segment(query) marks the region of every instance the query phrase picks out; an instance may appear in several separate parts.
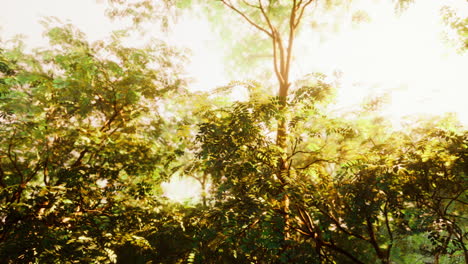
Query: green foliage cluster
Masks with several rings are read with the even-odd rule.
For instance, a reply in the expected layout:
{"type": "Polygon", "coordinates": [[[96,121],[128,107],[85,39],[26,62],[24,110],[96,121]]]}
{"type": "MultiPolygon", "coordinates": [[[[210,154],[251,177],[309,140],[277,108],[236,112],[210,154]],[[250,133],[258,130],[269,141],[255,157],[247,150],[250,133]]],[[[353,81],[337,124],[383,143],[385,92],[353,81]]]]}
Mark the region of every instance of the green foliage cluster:
{"type": "MultiPolygon", "coordinates": [[[[467,235],[468,132],[450,116],[416,121],[413,127],[397,131],[375,111],[378,100],[369,103],[351,119],[329,113],[326,106],[333,101],[334,89],[323,74],[313,74],[291,85],[287,98],[271,96],[260,82],[239,80],[219,89],[217,94],[191,93],[185,90],[180,54],[162,41],[141,49],[126,47],[121,41],[125,34],[115,33],[109,41],[87,42],[83,34],[70,25],[48,28],[50,48],[26,52],[20,42],[9,46],[3,42],[0,51],[0,263],[451,263],[468,263],[467,235]],[[201,202],[181,204],[166,199],[160,185],[175,175],[197,178],[204,190],[201,202]],[[244,102],[223,100],[220,95],[237,86],[245,86],[251,97],[244,102]],[[278,119],[285,122],[287,147],[278,146],[276,135],[280,126],[278,119]]],[[[150,2],[126,6],[124,1],[112,1],[134,15],[142,8],[151,13],[150,2]]],[[[272,1],[270,8],[280,23],[284,1],[272,1]]]]}
{"type": "Polygon", "coordinates": [[[444,19],[448,25],[450,25],[457,33],[456,41],[458,45],[461,52],[466,51],[468,48],[468,26],[467,28],[468,21],[468,17],[464,16],[460,16],[456,11],[451,8],[447,7],[445,7],[441,10],[444,16],[444,19]]]}
{"type": "Polygon", "coordinates": [[[210,122],[201,124],[198,139],[202,143],[199,155],[208,166],[205,171],[213,177],[214,187],[213,208],[210,213],[214,224],[205,228],[213,235],[210,246],[217,244],[216,252],[199,252],[201,263],[209,262],[212,256],[218,256],[214,263],[219,263],[221,258],[237,263],[406,263],[412,260],[445,263],[465,263],[468,252],[466,248],[467,224],[466,214],[468,134],[449,118],[429,121],[406,131],[394,131],[379,117],[369,113],[351,121],[341,118],[327,116],[321,110],[320,102],[327,98],[331,88],[319,80],[311,86],[305,86],[296,90],[290,102],[288,113],[278,113],[275,98],[265,102],[252,101],[234,104],[226,109],[214,111],[210,122]],[[289,133],[291,145],[286,158],[292,162],[285,175],[278,175],[277,164],[281,153],[271,136],[277,115],[290,115],[289,133]],[[285,212],[281,203],[284,194],[291,197],[291,212],[285,212]],[[292,234],[287,240],[284,235],[284,215],[290,219],[288,228],[292,234]],[[281,184],[277,177],[287,178],[287,184],[281,184]]]}
{"type": "MultiPolygon", "coordinates": [[[[151,219],[150,215],[161,215],[161,199],[154,198],[158,191],[154,187],[172,174],[173,160],[182,155],[181,143],[167,144],[177,126],[164,118],[158,112],[158,106],[171,95],[183,92],[181,81],[177,79],[178,65],[174,65],[169,59],[177,53],[161,43],[154,47],[139,49],[124,47],[117,35],[107,44],[103,42],[88,44],[80,32],[69,25],[51,28],[48,32],[52,48],[28,54],[21,49],[21,45],[1,51],[2,83],[0,141],[0,220],[0,259],[8,263],[49,262],[59,260],[66,262],[111,262],[116,259],[116,249],[126,244],[138,246],[141,250],[150,248],[147,240],[140,237],[142,218],[151,219]]],[[[156,228],[161,222],[145,222],[145,228],[156,228]]]]}

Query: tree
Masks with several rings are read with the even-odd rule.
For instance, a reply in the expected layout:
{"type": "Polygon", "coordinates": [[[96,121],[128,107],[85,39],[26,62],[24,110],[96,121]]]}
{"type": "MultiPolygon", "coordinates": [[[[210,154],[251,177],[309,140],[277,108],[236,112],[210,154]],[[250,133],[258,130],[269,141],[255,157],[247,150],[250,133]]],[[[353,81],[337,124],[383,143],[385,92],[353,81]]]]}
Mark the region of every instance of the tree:
{"type": "MultiPolygon", "coordinates": [[[[458,166],[448,160],[464,163],[463,145],[464,132],[454,129],[453,123],[442,120],[430,124],[426,124],[406,132],[397,131],[392,133],[385,131],[385,124],[373,117],[356,127],[355,121],[349,125],[352,129],[346,133],[340,132],[337,137],[326,136],[326,141],[319,144],[324,151],[326,142],[341,153],[333,154],[336,163],[341,165],[330,172],[324,169],[323,164],[315,164],[310,167],[311,171],[303,171],[303,182],[295,193],[296,204],[303,204],[299,211],[299,220],[296,227],[299,232],[309,237],[317,246],[322,259],[341,262],[366,263],[379,261],[386,264],[391,261],[404,262],[409,261],[403,252],[418,252],[419,257],[430,254],[434,256],[448,254],[452,263],[457,261],[462,262],[458,256],[463,256],[464,250],[455,239],[448,238],[453,231],[442,231],[438,219],[447,219],[440,216],[441,212],[454,210],[465,203],[463,196],[466,192],[466,173],[458,166]],[[430,244],[431,239],[436,246],[430,249],[430,253],[421,252],[419,247],[430,244]],[[431,188],[424,199],[424,206],[420,202],[419,194],[427,193],[419,188],[431,188]],[[420,245],[409,242],[410,237],[421,239],[420,245]],[[450,147],[452,135],[457,139],[456,148],[450,147]],[[436,234],[445,243],[437,242],[429,234],[436,234]],[[447,244],[451,244],[451,250],[443,250],[447,244]],[[316,175],[313,179],[306,177],[312,173],[316,175]],[[436,198],[443,193],[445,198],[436,198]],[[443,158],[446,162],[440,162],[439,158],[443,158]],[[449,149],[458,149],[455,153],[449,149]],[[423,161],[426,165],[420,166],[423,161]]],[[[463,226],[464,218],[455,213],[450,223],[463,226]]],[[[445,223],[443,229],[458,230],[458,238],[463,237],[463,228],[450,228],[445,223]]],[[[326,152],[322,151],[317,159],[328,160],[326,152]]]]}
{"type": "MultiPolygon", "coordinates": [[[[288,174],[287,145],[287,125],[288,121],[286,115],[285,116],[289,90],[291,85],[289,76],[292,56],[294,49],[294,40],[303,16],[307,8],[314,0],[300,1],[294,0],[287,4],[280,1],[255,2],[243,1],[238,3],[234,3],[229,0],[221,0],[222,3],[238,14],[251,25],[269,37],[272,43],[274,72],[279,85],[278,90],[278,106],[279,113],[276,144],[282,151],[281,157],[277,160],[278,164],[276,174],[282,186],[286,186],[288,181],[286,178],[288,174]],[[283,25],[285,16],[287,19],[286,26],[283,25]],[[275,17],[280,17],[281,21],[275,21],[275,17]]],[[[287,241],[290,235],[288,230],[289,222],[288,218],[290,203],[288,193],[283,193],[283,207],[285,220],[284,229],[284,237],[287,241]]]]}
{"type": "MultiPolygon", "coordinates": [[[[324,97],[322,92],[327,85],[321,79],[311,85],[298,86],[295,96],[289,97],[289,70],[295,35],[303,13],[310,2],[295,1],[284,4],[278,1],[258,2],[238,1],[220,1],[270,39],[273,47],[273,66],[279,85],[277,101],[263,101],[262,97],[251,98],[251,102],[237,104],[221,111],[214,111],[212,119],[201,124],[199,140],[202,144],[200,155],[207,165],[207,171],[214,177],[219,195],[216,199],[222,209],[215,213],[234,210],[235,214],[229,216],[232,222],[216,221],[220,223],[214,230],[222,230],[223,235],[215,236],[214,241],[245,235],[243,242],[224,242],[218,245],[224,253],[229,252],[234,255],[240,246],[248,241],[282,241],[278,243],[249,245],[250,249],[242,252],[252,261],[259,261],[261,257],[252,252],[261,252],[268,261],[284,261],[291,256],[283,254],[293,242],[303,241],[298,238],[289,239],[291,228],[314,240],[316,255],[320,262],[334,259],[359,263],[379,260],[383,263],[389,263],[394,240],[389,215],[396,214],[401,204],[390,206],[396,194],[389,191],[382,196],[378,188],[369,189],[373,184],[381,187],[391,185],[386,173],[357,167],[356,173],[366,175],[365,180],[346,185],[349,190],[335,189],[334,185],[342,183],[336,179],[337,171],[329,168],[352,165],[357,154],[351,150],[351,146],[360,147],[364,146],[363,155],[370,156],[375,147],[369,145],[373,138],[361,138],[361,133],[367,133],[376,127],[365,128],[335,119],[304,117],[305,113],[317,116],[316,106],[324,97]],[[351,249],[337,240],[319,236],[320,229],[328,229],[331,224],[344,233],[343,242],[354,236],[364,242],[351,249]],[[345,201],[350,189],[354,198],[345,203],[354,209],[339,216],[340,212],[326,212],[335,209],[329,205],[345,201]],[[270,223],[283,228],[282,239],[273,234],[258,233],[261,229],[271,228],[270,223]],[[270,118],[275,117],[277,122],[275,149],[267,136],[271,131],[270,118]],[[307,178],[320,175],[319,189],[309,189],[296,182],[303,180],[307,184],[316,185],[307,178]],[[315,135],[304,139],[304,131],[308,131],[315,120],[321,123],[315,135]],[[321,139],[315,137],[326,137],[328,143],[313,151],[307,149],[321,139]],[[359,230],[357,234],[338,225],[340,219],[350,219],[346,225],[359,230]],[[367,219],[364,224],[351,221],[357,217],[367,219]],[[313,227],[318,218],[326,218],[319,227],[313,227]],[[365,249],[368,254],[360,260],[358,252],[365,249]],[[279,199],[283,201],[280,211],[275,201],[279,199]],[[384,220],[375,224],[375,219],[387,218],[387,225],[384,220]],[[305,95],[318,102],[302,100],[305,95]],[[317,197],[306,199],[309,193],[315,193],[317,197]],[[312,208],[317,211],[316,216],[307,211],[312,208]],[[248,228],[251,232],[245,229],[237,230],[236,225],[248,228]],[[289,36],[285,45],[282,39],[283,35],[289,36]],[[278,223],[278,215],[282,216],[284,223],[278,223]],[[369,211],[367,203],[372,204],[373,210],[369,211]],[[260,205],[265,199],[268,206],[260,205]],[[383,242],[376,237],[384,236],[383,242]],[[300,127],[301,122],[309,125],[300,127]],[[308,111],[310,106],[315,111],[308,111]],[[312,168],[318,171],[307,171],[312,168]],[[365,216],[359,214],[367,212],[365,216]]],[[[260,88],[253,82],[245,84],[251,91],[260,88]]],[[[382,155],[374,156],[378,160],[392,158],[382,155]]],[[[390,138],[395,135],[382,134],[377,137],[390,138]]]]}
{"type": "Polygon", "coordinates": [[[29,54],[23,52],[21,43],[10,49],[3,49],[1,55],[1,83],[2,95],[0,103],[1,120],[0,129],[2,136],[0,140],[0,217],[4,224],[0,228],[0,258],[8,262],[64,261],[73,260],[111,262],[115,260],[115,252],[128,243],[144,248],[150,248],[147,240],[138,235],[143,229],[137,224],[152,218],[161,206],[157,199],[148,199],[155,194],[154,184],[170,177],[174,159],[183,153],[178,144],[167,144],[177,126],[158,113],[158,105],[175,92],[182,92],[182,81],[177,77],[178,65],[169,60],[178,54],[162,42],[157,43],[144,49],[127,48],[119,42],[123,36],[116,33],[108,43],[102,41],[90,44],[85,39],[84,35],[70,25],[50,28],[47,33],[52,47],[29,54]]]}

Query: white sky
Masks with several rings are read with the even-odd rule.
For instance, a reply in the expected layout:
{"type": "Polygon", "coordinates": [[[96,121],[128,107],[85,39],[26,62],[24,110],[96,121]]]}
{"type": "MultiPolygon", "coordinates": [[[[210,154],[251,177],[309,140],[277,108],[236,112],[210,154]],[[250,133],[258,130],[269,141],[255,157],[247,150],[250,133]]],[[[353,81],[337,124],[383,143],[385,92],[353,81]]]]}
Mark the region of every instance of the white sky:
{"type": "MultiPolygon", "coordinates": [[[[392,90],[391,104],[385,109],[386,114],[394,120],[398,120],[405,115],[418,113],[441,114],[448,112],[456,112],[463,123],[468,126],[468,51],[463,55],[456,53],[455,48],[446,46],[441,36],[445,29],[438,13],[442,3],[454,7],[461,16],[468,16],[468,3],[464,0],[416,0],[416,4],[401,16],[394,15],[391,0],[355,0],[356,5],[355,10],[361,9],[367,11],[372,22],[360,26],[342,25],[342,29],[335,35],[330,35],[325,39],[311,30],[303,32],[297,41],[296,60],[293,65],[293,75],[297,77],[316,71],[331,74],[336,71],[343,71],[342,86],[339,91],[338,107],[349,107],[357,105],[369,94],[378,95],[392,90]]],[[[86,33],[91,41],[107,37],[110,31],[123,27],[123,22],[111,22],[104,14],[105,6],[93,0],[0,0],[2,11],[0,18],[0,38],[4,40],[16,34],[28,35],[27,44],[32,47],[43,46],[48,42],[42,38],[43,27],[38,23],[42,16],[54,16],[66,22],[70,22],[86,33]]],[[[187,67],[188,75],[194,79],[192,90],[208,90],[229,82],[223,60],[225,50],[220,44],[220,37],[212,32],[206,20],[192,16],[188,16],[181,19],[168,39],[182,47],[189,47],[192,51],[192,61],[187,67]]]]}
{"type": "Polygon", "coordinates": [[[0,32],[3,39],[19,34],[28,36],[28,44],[32,46],[37,46],[44,45],[48,42],[42,38],[43,26],[37,22],[44,16],[54,16],[66,22],[69,21],[86,33],[91,40],[96,40],[101,38],[107,34],[111,28],[116,29],[109,20],[104,16],[105,6],[102,4],[97,4],[95,0],[0,0],[0,5],[2,9],[2,14],[0,17],[0,32]]]}
{"type": "Polygon", "coordinates": [[[355,28],[350,25],[324,43],[320,43],[316,38],[314,43],[313,32],[302,34],[303,51],[297,64],[304,73],[316,70],[328,73],[338,70],[343,72],[342,86],[339,91],[339,101],[341,106],[349,106],[357,103],[370,94],[382,94],[388,91],[392,92],[391,105],[384,111],[395,120],[405,115],[425,113],[434,115],[449,112],[456,112],[464,123],[468,125],[468,104],[465,99],[468,95],[468,52],[464,55],[458,54],[454,47],[449,47],[442,38],[443,32],[448,30],[442,22],[439,12],[442,3],[455,7],[461,15],[468,16],[468,1],[452,1],[420,0],[400,17],[395,15],[390,1],[362,1],[359,9],[367,10],[371,18],[371,23],[355,28]],[[311,60],[315,63],[306,63],[311,60]]]}
{"type": "MultiPolygon", "coordinates": [[[[297,41],[297,49],[293,72],[298,77],[304,74],[318,71],[330,74],[337,70],[343,72],[342,86],[339,91],[339,106],[349,106],[358,104],[369,94],[380,94],[392,89],[392,103],[386,111],[394,117],[401,117],[407,114],[420,113],[436,114],[453,111],[458,113],[463,122],[468,124],[468,109],[465,105],[465,99],[468,94],[468,52],[463,56],[456,53],[454,48],[447,48],[441,37],[444,28],[438,12],[442,3],[455,7],[463,15],[468,15],[468,3],[463,0],[420,0],[403,15],[398,17],[394,15],[391,0],[355,0],[355,10],[361,9],[367,11],[371,18],[371,23],[355,27],[345,24],[339,33],[329,36],[324,42],[321,36],[312,31],[305,31],[297,41]]],[[[42,16],[54,16],[64,21],[69,21],[86,33],[91,40],[104,39],[111,30],[122,27],[123,23],[112,22],[104,15],[105,5],[94,0],[0,0],[3,11],[0,17],[0,37],[6,39],[16,34],[28,35],[28,46],[44,46],[48,42],[42,38],[43,28],[38,22],[42,16]]],[[[187,67],[187,72],[195,81],[191,87],[195,90],[207,90],[229,82],[223,60],[224,51],[219,43],[220,38],[210,30],[208,23],[203,19],[190,16],[182,18],[169,39],[181,47],[189,47],[192,51],[192,61],[187,67]]]]}

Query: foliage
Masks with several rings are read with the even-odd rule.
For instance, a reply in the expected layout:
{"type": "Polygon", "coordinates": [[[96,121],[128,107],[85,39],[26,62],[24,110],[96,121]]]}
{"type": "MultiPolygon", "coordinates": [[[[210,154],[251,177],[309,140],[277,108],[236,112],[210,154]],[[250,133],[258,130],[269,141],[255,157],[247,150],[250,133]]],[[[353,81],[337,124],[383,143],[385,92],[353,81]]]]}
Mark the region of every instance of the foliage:
{"type": "Polygon", "coordinates": [[[183,152],[176,143],[168,145],[165,141],[172,128],[158,112],[158,105],[169,95],[180,90],[181,81],[177,79],[177,66],[168,59],[178,55],[162,43],[143,49],[127,48],[120,43],[120,37],[116,35],[108,42],[87,43],[81,33],[69,25],[51,28],[48,32],[52,49],[40,50],[30,55],[23,52],[20,45],[2,52],[2,95],[0,109],[2,116],[0,147],[0,168],[1,198],[0,217],[4,224],[0,228],[0,257],[10,262],[49,261],[56,259],[106,262],[115,260],[115,249],[129,241],[144,246],[146,240],[138,238],[137,234],[142,227],[132,223],[131,218],[139,221],[151,215],[153,200],[148,198],[155,194],[154,184],[169,177],[173,160],[183,152]]]}
{"type": "MultiPolygon", "coordinates": [[[[397,131],[376,112],[379,100],[371,101],[360,110],[342,115],[329,111],[328,104],[333,102],[335,89],[323,74],[311,74],[298,81],[288,81],[288,56],[294,49],[275,57],[273,63],[277,63],[280,88],[279,96],[270,96],[268,85],[257,81],[234,81],[212,93],[191,93],[185,90],[186,82],[181,78],[183,57],[176,51],[160,40],[142,49],[131,48],[121,44],[126,32],[115,33],[110,40],[89,43],[81,32],[69,25],[48,28],[50,48],[26,52],[21,41],[9,46],[3,43],[0,52],[0,237],[0,259],[6,263],[397,263],[464,263],[468,262],[467,237],[467,216],[468,132],[450,116],[415,120],[413,125],[397,131]],[[200,203],[182,204],[166,200],[159,184],[175,174],[197,178],[205,192],[200,203]],[[232,88],[243,86],[249,91],[249,98],[243,102],[225,99],[232,88]]],[[[261,1],[255,6],[250,1],[227,1],[223,3],[240,15],[248,16],[252,25],[273,39],[273,51],[287,51],[274,45],[283,44],[285,32],[295,34],[297,28],[289,26],[283,18],[297,13],[306,1],[261,1]]],[[[164,2],[142,1],[130,2],[112,0],[116,17],[130,15],[139,23],[165,8],[190,8],[191,1],[164,2]]]]}
{"type": "Polygon", "coordinates": [[[464,16],[460,16],[460,14],[457,14],[456,10],[452,10],[454,9],[448,7],[444,7],[441,11],[443,13],[444,19],[446,22],[448,24],[455,30],[458,35],[456,41],[459,47],[460,51],[466,51],[468,48],[468,17],[464,16]]]}
{"type": "Polygon", "coordinates": [[[315,86],[303,87],[294,91],[295,97],[291,101],[290,136],[295,144],[287,151],[291,166],[287,170],[287,186],[281,186],[277,179],[278,150],[270,135],[277,114],[274,97],[270,101],[237,103],[230,107],[213,113],[211,122],[201,124],[198,138],[202,143],[200,155],[215,183],[214,207],[209,216],[215,224],[206,227],[211,251],[198,253],[205,262],[215,255],[240,262],[269,263],[342,263],[407,262],[406,252],[412,252],[439,261],[445,254],[451,263],[461,262],[466,253],[466,208],[467,172],[466,161],[468,134],[458,129],[448,120],[435,120],[409,130],[391,132],[382,119],[368,114],[359,120],[347,120],[329,117],[321,113],[319,102],[330,88],[317,81],[315,86]],[[284,211],[281,204],[282,197],[285,193],[291,197],[290,228],[296,232],[285,249],[282,235],[284,211]],[[416,237],[419,242],[408,242],[416,237]]]}

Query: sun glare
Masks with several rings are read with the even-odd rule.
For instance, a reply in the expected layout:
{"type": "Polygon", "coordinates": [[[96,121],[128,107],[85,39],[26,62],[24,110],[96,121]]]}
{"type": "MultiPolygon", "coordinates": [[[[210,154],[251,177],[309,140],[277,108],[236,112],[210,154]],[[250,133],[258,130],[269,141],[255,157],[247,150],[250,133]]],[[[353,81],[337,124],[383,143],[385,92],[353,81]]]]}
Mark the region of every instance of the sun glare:
{"type": "Polygon", "coordinates": [[[390,94],[391,102],[384,110],[384,114],[398,124],[406,115],[421,114],[438,115],[454,111],[464,124],[468,124],[468,113],[465,100],[468,80],[468,57],[457,52],[456,47],[448,45],[443,36],[451,33],[441,18],[440,10],[443,5],[451,6],[462,16],[467,16],[468,5],[462,1],[438,1],[426,0],[418,1],[405,12],[398,15],[393,12],[394,8],[390,1],[356,1],[355,10],[361,10],[368,14],[370,23],[344,24],[338,33],[321,41],[312,30],[303,32],[299,40],[301,49],[296,64],[301,73],[320,71],[330,74],[337,71],[342,73],[341,86],[338,91],[338,105],[340,109],[357,105],[370,95],[374,96],[390,94]]]}
{"type": "Polygon", "coordinates": [[[188,202],[196,202],[200,200],[200,195],[202,191],[200,184],[196,180],[192,178],[186,177],[175,176],[168,182],[164,182],[161,186],[163,190],[164,196],[168,198],[173,201],[181,203],[188,202]]]}

